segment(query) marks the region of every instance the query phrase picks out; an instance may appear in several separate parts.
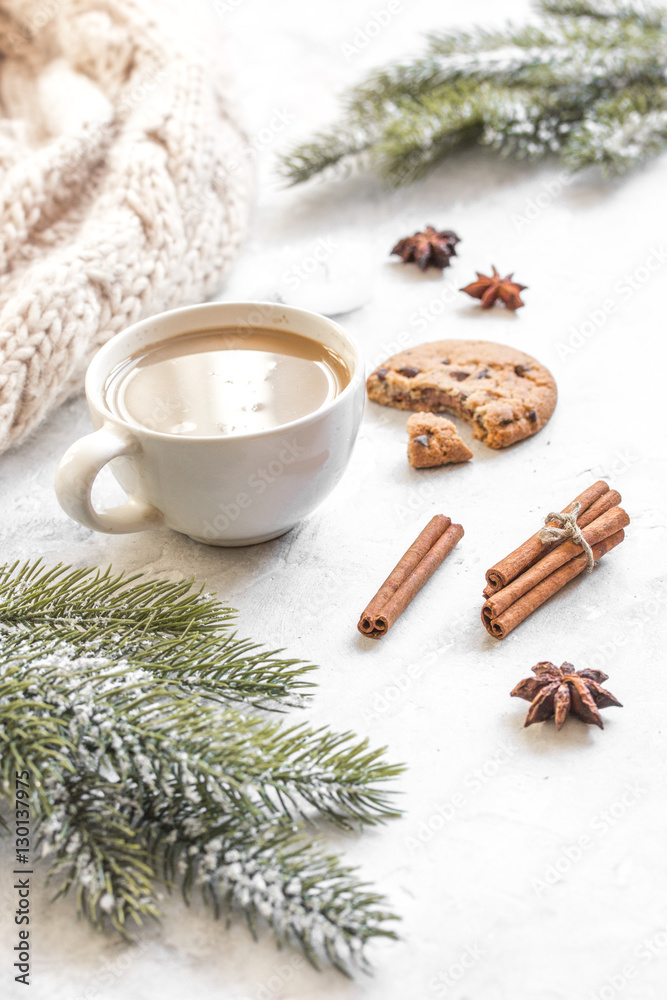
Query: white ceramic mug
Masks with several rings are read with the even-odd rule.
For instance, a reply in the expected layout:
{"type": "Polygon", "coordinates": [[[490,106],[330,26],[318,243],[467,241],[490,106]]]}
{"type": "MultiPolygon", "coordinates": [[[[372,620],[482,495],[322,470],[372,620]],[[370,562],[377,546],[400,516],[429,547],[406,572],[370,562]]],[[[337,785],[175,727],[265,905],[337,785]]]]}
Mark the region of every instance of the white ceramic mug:
{"type": "Polygon", "coordinates": [[[69,517],[94,530],[110,533],[127,533],[167,526],[204,543],[227,546],[254,544],[279,536],[314,510],[338,483],[348,463],[362,416],[365,395],[363,362],[354,340],[335,322],[305,310],[268,303],[211,303],[170,311],[136,323],[104,345],[94,357],[87,371],[85,386],[94,432],[72,445],[58,466],[55,484],[58,500],[69,517]],[[316,411],[277,428],[233,436],[207,437],[186,436],[155,431],[121,418],[109,409],[104,396],[105,381],[118,364],[144,347],[189,332],[227,326],[244,326],[251,337],[253,327],[288,330],[322,343],[342,356],[350,371],[350,382],[340,393],[316,411]],[[101,511],[94,508],[90,494],[95,478],[107,462],[129,498],[124,505],[101,511]]]}

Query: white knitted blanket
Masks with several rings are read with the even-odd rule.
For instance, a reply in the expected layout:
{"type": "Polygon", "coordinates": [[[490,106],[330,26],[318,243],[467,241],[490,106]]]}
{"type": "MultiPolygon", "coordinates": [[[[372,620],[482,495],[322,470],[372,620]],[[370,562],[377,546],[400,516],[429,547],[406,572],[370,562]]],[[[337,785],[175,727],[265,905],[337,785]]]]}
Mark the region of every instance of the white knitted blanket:
{"type": "Polygon", "coordinates": [[[140,317],[215,294],[242,236],[249,199],[248,147],[225,96],[215,19],[201,22],[202,1],[154,0],[0,0],[0,451],[24,438],[54,406],[81,387],[87,361],[102,343],[140,317]]]}

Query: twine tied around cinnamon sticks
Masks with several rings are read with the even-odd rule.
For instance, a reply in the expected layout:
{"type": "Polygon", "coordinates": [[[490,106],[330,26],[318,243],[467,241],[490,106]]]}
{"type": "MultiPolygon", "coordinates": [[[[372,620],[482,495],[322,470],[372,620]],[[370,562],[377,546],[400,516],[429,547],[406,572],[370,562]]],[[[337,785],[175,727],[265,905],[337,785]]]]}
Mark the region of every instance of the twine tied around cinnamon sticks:
{"type": "Polygon", "coordinates": [[[577,518],[581,510],[581,502],[575,501],[572,506],[572,511],[568,513],[564,512],[550,512],[544,519],[545,527],[538,532],[539,541],[546,543],[564,541],[570,538],[582,548],[587,558],[586,572],[590,574],[595,564],[595,560],[592,548],[586,540],[577,523],[577,518]],[[553,526],[548,523],[554,521],[560,526],[553,526]]]}
{"type": "Polygon", "coordinates": [[[485,603],[482,609],[482,621],[489,634],[500,640],[575,577],[582,573],[623,540],[630,520],[625,510],[618,506],[622,496],[603,481],[597,481],[560,512],[548,514],[546,525],[506,557],[489,569],[486,574],[487,585],[484,590],[485,603]]]}

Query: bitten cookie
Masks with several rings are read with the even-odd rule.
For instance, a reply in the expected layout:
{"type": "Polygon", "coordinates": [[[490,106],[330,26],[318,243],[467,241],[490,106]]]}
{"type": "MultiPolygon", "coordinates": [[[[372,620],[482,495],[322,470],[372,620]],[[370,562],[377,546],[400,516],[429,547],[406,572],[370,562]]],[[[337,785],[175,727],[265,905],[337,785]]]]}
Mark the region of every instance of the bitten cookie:
{"type": "Polygon", "coordinates": [[[551,373],[531,356],[508,346],[485,341],[443,340],[408,349],[390,358],[374,371],[366,381],[370,400],[403,409],[437,412],[449,411],[472,424],[474,437],[492,448],[503,448],[532,435],[545,426],[552,414],[557,400],[556,383],[551,373]]]}
{"type": "Polygon", "coordinates": [[[413,467],[420,468],[465,462],[472,458],[473,454],[459,436],[454,425],[450,420],[429,412],[418,412],[409,418],[407,424],[409,438],[408,447],[408,460],[413,467]]]}

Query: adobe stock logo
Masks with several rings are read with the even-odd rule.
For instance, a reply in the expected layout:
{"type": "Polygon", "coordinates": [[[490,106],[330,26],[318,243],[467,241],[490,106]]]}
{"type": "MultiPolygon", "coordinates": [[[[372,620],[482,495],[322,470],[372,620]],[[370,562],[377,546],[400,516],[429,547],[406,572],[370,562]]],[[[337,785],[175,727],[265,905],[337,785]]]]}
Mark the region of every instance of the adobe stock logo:
{"type": "Polygon", "coordinates": [[[401,0],[389,0],[386,7],[373,11],[371,18],[356,30],[351,42],[341,42],[340,49],[348,63],[368,46],[389,24],[397,13],[401,11],[401,0]]]}
{"type": "Polygon", "coordinates": [[[563,192],[575,177],[564,170],[555,179],[544,181],[541,186],[542,190],[525,202],[523,213],[512,213],[511,218],[515,231],[520,232],[541,216],[544,211],[556,200],[560,197],[563,192]]]}
{"type": "Polygon", "coordinates": [[[429,981],[429,990],[438,998],[446,998],[454,987],[464,978],[468,971],[482,959],[486,953],[485,949],[476,942],[467,946],[460,954],[457,960],[451,963],[447,969],[439,971],[437,975],[429,981]]]}
{"type": "Polygon", "coordinates": [[[330,236],[320,238],[313,248],[311,253],[303,257],[298,263],[294,264],[282,274],[281,281],[289,289],[296,290],[299,286],[316,272],[322,268],[339,247],[339,244],[330,236]]]}
{"type": "Polygon", "coordinates": [[[569,336],[566,341],[560,341],[555,345],[559,358],[564,359],[572,355],[605,326],[611,315],[617,312],[620,303],[630,300],[651,278],[654,273],[662,268],[667,260],[667,251],[662,247],[652,247],[644,261],[631,272],[626,272],[614,282],[613,290],[615,294],[605,299],[595,308],[588,311],[584,320],[580,323],[569,327],[569,336]]]}
{"type": "Polygon", "coordinates": [[[282,447],[275,457],[264,466],[259,466],[246,480],[246,490],[240,490],[235,496],[228,498],[226,503],[220,503],[216,516],[211,520],[204,520],[202,534],[205,539],[216,539],[221,532],[226,530],[241,516],[242,512],[252,506],[253,499],[265,493],[284,473],[287,467],[292,464],[306,452],[294,439],[282,447]]]}
{"type": "Polygon", "coordinates": [[[216,0],[214,7],[216,13],[221,19],[225,15],[239,8],[244,2],[244,0],[216,0]]]}
{"type": "Polygon", "coordinates": [[[478,767],[468,773],[463,780],[461,789],[453,793],[448,800],[439,803],[428,818],[421,822],[412,835],[404,837],[404,844],[409,854],[413,856],[427,845],[455,816],[466,804],[471,796],[479,792],[489,781],[493,780],[514,756],[517,751],[515,746],[501,742],[492,755],[478,767]]]}
{"type": "Polygon", "coordinates": [[[601,811],[591,820],[587,832],[582,833],[576,842],[566,845],[559,854],[544,870],[541,878],[536,877],[531,880],[531,887],[538,896],[542,896],[563,880],[588,852],[599,846],[599,841],[624,820],[644,793],[644,789],[636,783],[626,786],[622,794],[606,809],[601,811]]]}

